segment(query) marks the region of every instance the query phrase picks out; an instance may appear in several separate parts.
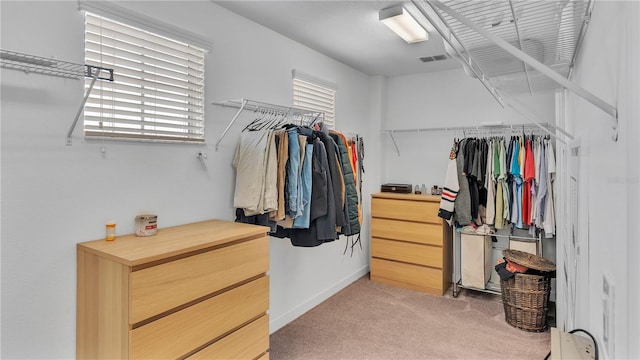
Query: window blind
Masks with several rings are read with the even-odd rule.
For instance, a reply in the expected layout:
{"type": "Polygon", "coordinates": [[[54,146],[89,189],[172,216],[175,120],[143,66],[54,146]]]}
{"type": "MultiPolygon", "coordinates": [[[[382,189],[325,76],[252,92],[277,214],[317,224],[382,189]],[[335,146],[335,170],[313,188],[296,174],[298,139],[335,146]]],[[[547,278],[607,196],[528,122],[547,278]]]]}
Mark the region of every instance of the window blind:
{"type": "Polygon", "coordinates": [[[324,113],[324,124],[330,129],[335,129],[335,88],[330,87],[320,83],[319,81],[315,81],[307,76],[302,75],[294,70],[293,73],[293,106],[299,108],[316,112],[320,112],[324,113]]]}
{"type": "MultiPolygon", "coordinates": [[[[204,142],[204,51],[200,48],[86,12],[85,17],[85,64],[114,69],[114,82],[102,81],[96,82],[84,108],[84,131],[86,137],[105,137],[200,142],[204,142]]],[[[85,87],[89,86],[91,79],[86,78],[85,87]]]]}

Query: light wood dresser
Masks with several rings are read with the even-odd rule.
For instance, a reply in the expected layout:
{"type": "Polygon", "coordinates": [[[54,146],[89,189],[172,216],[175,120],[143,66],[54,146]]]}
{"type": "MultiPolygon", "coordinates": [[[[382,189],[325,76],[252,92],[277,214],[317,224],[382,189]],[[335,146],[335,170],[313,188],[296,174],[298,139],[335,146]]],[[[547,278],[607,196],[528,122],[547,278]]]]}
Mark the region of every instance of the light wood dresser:
{"type": "Polygon", "coordinates": [[[445,221],[437,216],[441,196],[388,193],[372,194],[371,211],[371,252],[370,279],[374,281],[425,292],[437,295],[443,295],[451,284],[452,274],[452,230],[445,221]]]}
{"type": "Polygon", "coordinates": [[[134,235],[118,236],[115,241],[96,240],[77,244],[77,335],[76,354],[78,359],[268,359],[269,337],[269,324],[267,312],[269,305],[269,240],[266,227],[218,220],[211,220],[196,223],[161,229],[154,236],[138,237],[134,235]]]}

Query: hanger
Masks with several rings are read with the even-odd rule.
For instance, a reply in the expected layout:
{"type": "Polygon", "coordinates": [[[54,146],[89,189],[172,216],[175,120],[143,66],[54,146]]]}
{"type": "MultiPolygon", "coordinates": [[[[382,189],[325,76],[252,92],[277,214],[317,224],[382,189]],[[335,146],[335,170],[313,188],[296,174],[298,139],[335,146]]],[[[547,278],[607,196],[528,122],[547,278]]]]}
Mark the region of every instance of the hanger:
{"type": "Polygon", "coordinates": [[[254,130],[253,127],[258,123],[259,123],[264,116],[264,114],[265,110],[263,109],[255,108],[257,109],[253,112],[259,112],[258,116],[252,121],[243,128],[242,131],[249,131],[254,130]]]}

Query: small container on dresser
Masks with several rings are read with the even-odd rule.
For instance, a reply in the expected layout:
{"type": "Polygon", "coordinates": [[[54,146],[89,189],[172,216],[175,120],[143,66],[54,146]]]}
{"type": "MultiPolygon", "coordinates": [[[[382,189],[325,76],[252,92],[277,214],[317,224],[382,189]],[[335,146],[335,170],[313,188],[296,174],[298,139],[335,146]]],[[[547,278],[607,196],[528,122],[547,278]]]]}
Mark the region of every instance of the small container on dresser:
{"type": "Polygon", "coordinates": [[[452,230],[445,221],[437,216],[441,196],[385,193],[372,194],[371,211],[371,257],[370,280],[438,295],[443,295],[451,284],[452,278],[452,230]]]}
{"type": "Polygon", "coordinates": [[[211,220],[162,229],[153,237],[142,239],[133,234],[118,237],[115,241],[96,240],[77,244],[77,295],[76,358],[81,359],[173,359],[179,358],[200,359],[227,358],[268,359],[269,337],[269,324],[267,312],[269,305],[269,240],[266,227],[218,220],[211,220]]]}

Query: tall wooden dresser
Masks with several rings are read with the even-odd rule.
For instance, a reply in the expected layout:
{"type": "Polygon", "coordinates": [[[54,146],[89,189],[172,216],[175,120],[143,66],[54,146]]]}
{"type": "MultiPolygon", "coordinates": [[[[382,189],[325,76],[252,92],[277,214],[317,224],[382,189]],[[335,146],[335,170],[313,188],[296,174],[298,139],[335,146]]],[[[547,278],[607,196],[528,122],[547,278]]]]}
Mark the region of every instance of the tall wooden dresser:
{"type": "Polygon", "coordinates": [[[389,193],[372,194],[371,211],[371,253],[370,280],[438,295],[443,295],[451,284],[452,278],[452,230],[445,221],[437,216],[441,196],[389,193]]]}
{"type": "Polygon", "coordinates": [[[76,354],[78,359],[174,359],[178,358],[201,359],[233,358],[268,359],[269,337],[269,324],[267,312],[269,305],[269,280],[266,274],[269,267],[269,240],[266,227],[216,220],[210,220],[196,223],[160,229],[157,234],[150,237],[120,236],[114,241],[99,240],[77,244],[77,334],[76,354]]]}

